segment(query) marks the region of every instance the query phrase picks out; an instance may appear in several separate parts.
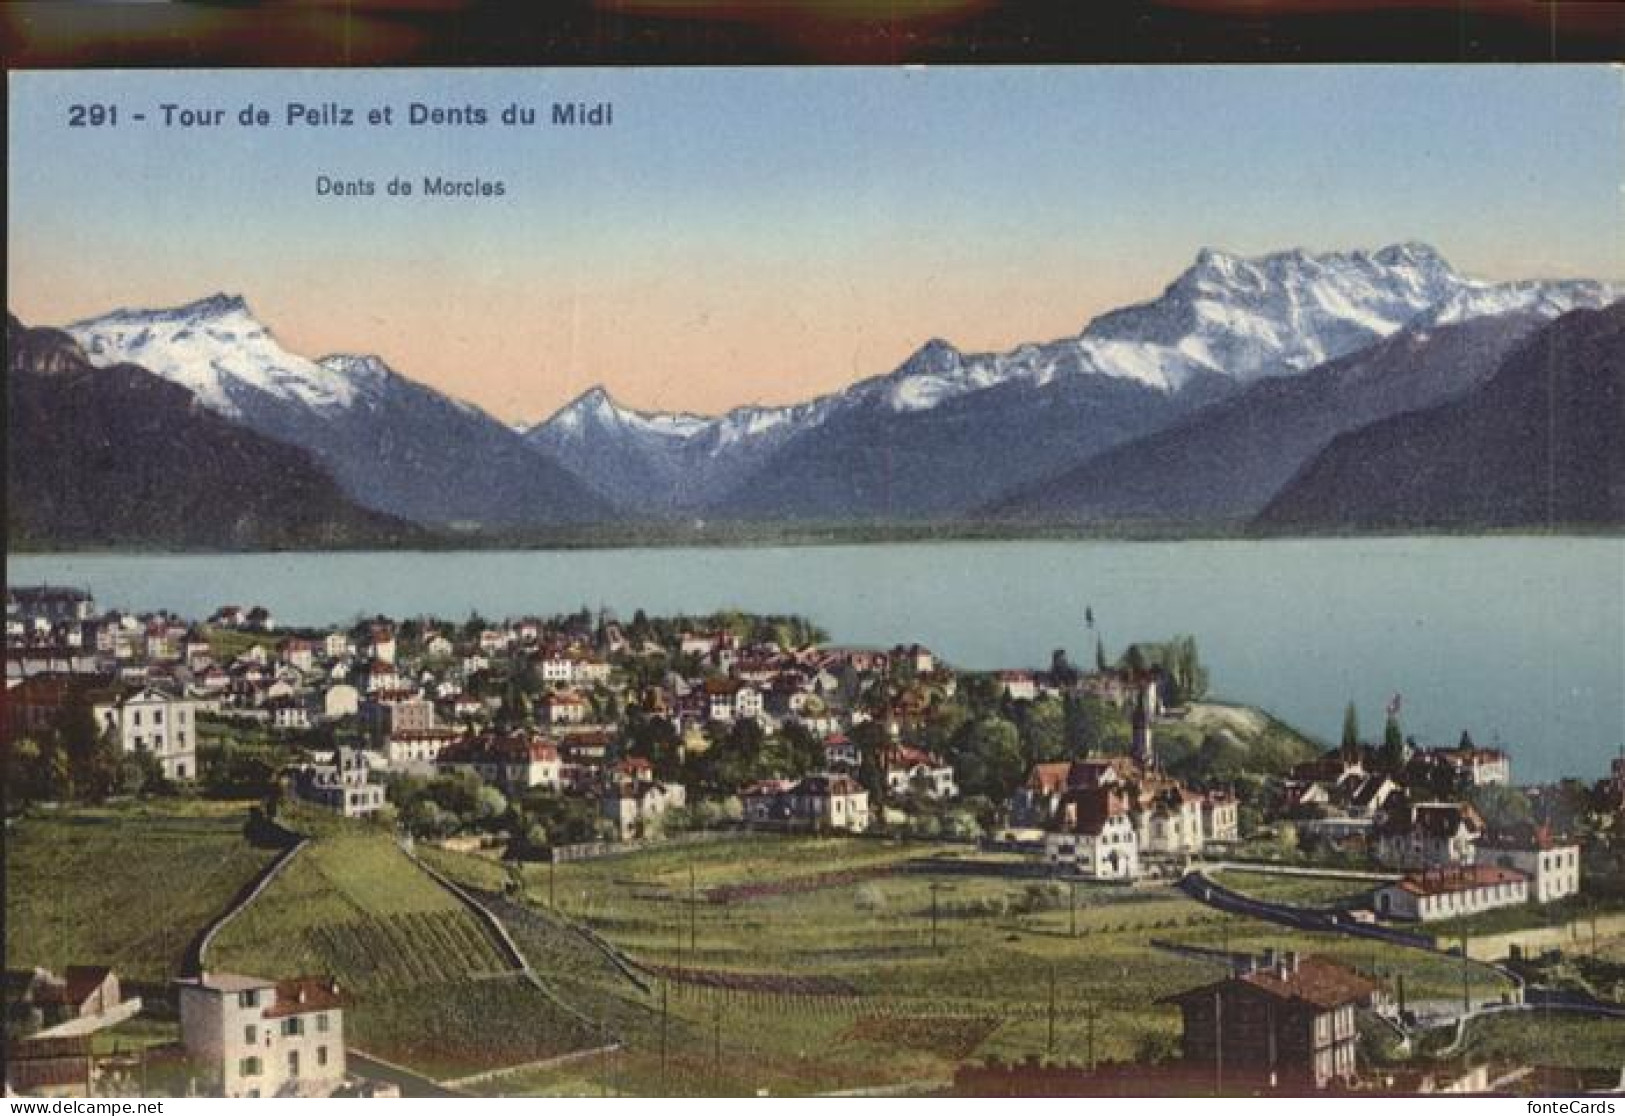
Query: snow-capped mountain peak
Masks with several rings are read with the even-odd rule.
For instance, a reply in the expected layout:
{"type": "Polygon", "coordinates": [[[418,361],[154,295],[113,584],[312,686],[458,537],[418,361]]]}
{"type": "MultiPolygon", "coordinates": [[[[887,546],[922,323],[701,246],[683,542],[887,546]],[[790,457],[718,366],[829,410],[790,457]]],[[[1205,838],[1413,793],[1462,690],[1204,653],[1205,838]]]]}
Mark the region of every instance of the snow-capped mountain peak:
{"type": "Polygon", "coordinates": [[[370,354],[332,354],[321,358],[316,362],[320,366],[343,376],[357,386],[375,387],[396,373],[378,356],[370,354]]]}
{"type": "Polygon", "coordinates": [[[251,390],[319,409],[348,406],[355,398],[355,385],[345,372],[285,351],[240,296],[218,294],[178,307],[163,309],[125,309],[69,325],[66,330],[79,342],[92,362],[103,366],[128,360],[189,389],[202,404],[234,418],[242,414],[240,395],[251,390]]]}

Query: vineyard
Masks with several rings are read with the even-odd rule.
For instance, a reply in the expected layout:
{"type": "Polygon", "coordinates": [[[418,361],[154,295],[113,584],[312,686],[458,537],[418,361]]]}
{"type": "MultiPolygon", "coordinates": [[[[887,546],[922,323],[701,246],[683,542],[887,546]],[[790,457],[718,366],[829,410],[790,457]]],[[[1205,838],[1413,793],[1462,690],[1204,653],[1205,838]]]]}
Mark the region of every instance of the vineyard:
{"type": "Polygon", "coordinates": [[[332,975],[347,989],[349,1041],[368,1052],[435,1078],[459,1077],[551,1057],[593,1044],[598,1037],[569,1009],[519,976],[484,922],[409,859],[387,836],[355,831],[316,839],[218,938],[209,958],[210,967],[267,976],[332,975]]]}
{"type": "MultiPolygon", "coordinates": [[[[1179,1012],[1157,1000],[1215,978],[1215,964],[1157,949],[1152,940],[1258,952],[1267,946],[1333,956],[1392,983],[1402,973],[1413,996],[1460,995],[1460,962],[1375,942],[1308,934],[1214,911],[1169,888],[1061,885],[1022,876],[1019,868],[945,845],[766,836],[704,846],[650,849],[606,860],[522,869],[523,905],[508,903],[503,919],[528,953],[557,960],[560,992],[593,1018],[608,1018],[626,1049],[599,1062],[519,1075],[504,1081],[504,1092],[669,1095],[805,1094],[904,1084],[925,1091],[944,1085],[965,1059],[1123,1060],[1171,1056],[1178,1046],[1179,1012]],[[648,993],[633,989],[577,926],[593,931],[630,960],[651,984],[648,993]],[[597,976],[576,979],[566,973],[594,966],[597,976]]],[[[1469,972],[1477,996],[1499,992],[1494,972],[1475,968],[1469,972]]],[[[466,866],[467,874],[491,876],[489,863],[466,866]]]]}
{"type": "Polygon", "coordinates": [[[350,1024],[349,1042],[390,1062],[407,1065],[435,1080],[450,1080],[491,1070],[521,1065],[600,1045],[601,1037],[597,1031],[519,976],[485,980],[440,982],[370,994],[362,1001],[350,1024]]]}
{"type": "Polygon", "coordinates": [[[55,969],[92,960],[114,966],[124,979],[163,980],[179,973],[187,943],[230,904],[233,897],[274,859],[278,850],[254,846],[242,835],[248,807],[238,803],[166,802],[159,805],[109,807],[24,817],[7,831],[5,857],[7,964],[13,967],[47,966],[55,969]]]}

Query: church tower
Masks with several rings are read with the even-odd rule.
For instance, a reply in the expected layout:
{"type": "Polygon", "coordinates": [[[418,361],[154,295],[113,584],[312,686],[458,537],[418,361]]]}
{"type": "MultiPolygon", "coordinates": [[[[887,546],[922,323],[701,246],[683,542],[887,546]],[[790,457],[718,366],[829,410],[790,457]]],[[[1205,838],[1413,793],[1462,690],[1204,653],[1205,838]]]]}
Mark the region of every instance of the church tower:
{"type": "Polygon", "coordinates": [[[1132,718],[1132,755],[1144,771],[1156,770],[1157,765],[1153,738],[1151,705],[1155,694],[1143,685],[1139,691],[1132,718]]]}

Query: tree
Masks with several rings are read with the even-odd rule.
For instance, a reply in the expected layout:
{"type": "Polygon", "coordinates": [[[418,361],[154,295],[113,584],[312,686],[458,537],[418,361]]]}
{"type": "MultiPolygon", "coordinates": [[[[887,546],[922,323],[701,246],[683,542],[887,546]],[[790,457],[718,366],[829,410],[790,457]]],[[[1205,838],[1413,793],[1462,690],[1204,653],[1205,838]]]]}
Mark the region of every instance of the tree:
{"type": "Polygon", "coordinates": [[[957,748],[959,785],[966,794],[984,794],[998,803],[1006,800],[1025,775],[1026,763],[1016,726],[1004,718],[990,715],[969,723],[961,732],[957,748]]]}
{"type": "Polygon", "coordinates": [[[1379,757],[1384,769],[1390,772],[1397,772],[1404,766],[1406,755],[1406,744],[1396,711],[1390,711],[1386,719],[1384,733],[1384,741],[1380,751],[1379,757]]]}
{"type": "Polygon", "coordinates": [[[1067,719],[1064,702],[1047,696],[1026,707],[1020,715],[1020,729],[1028,764],[1050,762],[1064,758],[1068,753],[1067,719]]]}
{"type": "Polygon", "coordinates": [[[1484,820],[1487,828],[1493,834],[1519,832],[1534,824],[1534,811],[1529,799],[1522,791],[1507,785],[1491,784],[1473,787],[1467,794],[1467,799],[1484,820]]]}
{"type": "Polygon", "coordinates": [[[1108,661],[1102,640],[1097,636],[1096,647],[1096,672],[1103,674],[1108,671],[1108,661]]]}
{"type": "Polygon", "coordinates": [[[825,766],[823,746],[803,724],[793,721],[786,724],[780,732],[780,739],[783,750],[787,775],[797,777],[821,770],[825,766]]]}
{"type": "Polygon", "coordinates": [[[878,808],[886,799],[885,754],[890,742],[885,727],[878,722],[868,721],[855,726],[849,735],[859,754],[858,782],[869,792],[872,807],[878,808]]]}
{"type": "Polygon", "coordinates": [[[1144,650],[1136,643],[1129,646],[1122,659],[1123,666],[1129,671],[1136,674],[1144,672],[1148,665],[1144,650]]]}
{"type": "Polygon", "coordinates": [[[1341,747],[1347,752],[1353,749],[1357,749],[1360,743],[1360,736],[1357,709],[1354,702],[1350,701],[1346,707],[1343,722],[1341,747]]]}

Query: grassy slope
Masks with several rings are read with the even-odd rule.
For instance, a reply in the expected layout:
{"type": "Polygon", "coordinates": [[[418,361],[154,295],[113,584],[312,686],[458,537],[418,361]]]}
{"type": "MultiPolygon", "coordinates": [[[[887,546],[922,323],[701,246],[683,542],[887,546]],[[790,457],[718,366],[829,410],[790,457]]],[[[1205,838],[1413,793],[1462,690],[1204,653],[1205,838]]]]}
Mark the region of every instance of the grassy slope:
{"type": "Polygon", "coordinates": [[[314,840],[277,881],[221,934],[209,959],[212,967],[270,976],[335,975],[351,997],[347,1020],[350,1039],[361,1048],[439,1079],[545,1058],[588,1045],[592,1036],[567,1012],[534,987],[515,976],[485,926],[454,897],[413,864],[388,836],[340,827],[314,840]]]}
{"type": "Polygon", "coordinates": [[[1348,880],[1279,875],[1235,869],[1228,869],[1216,874],[1216,879],[1225,886],[1246,895],[1265,900],[1301,906],[1332,906],[1368,898],[1375,885],[1348,880]]]}
{"type": "Polygon", "coordinates": [[[126,979],[162,980],[178,972],[186,946],[276,854],[276,850],[251,846],[241,835],[248,807],[240,803],[170,802],[148,805],[82,810],[23,818],[6,836],[6,958],[8,967],[44,965],[58,970],[69,963],[110,964],[126,979]]]}
{"type": "MultiPolygon", "coordinates": [[[[1171,1051],[1178,1033],[1178,1011],[1155,1000],[1219,975],[1216,966],[1151,949],[1149,938],[1256,949],[1268,946],[1329,955],[1386,974],[1404,972],[1411,997],[1460,995],[1460,963],[1373,943],[1302,933],[1217,913],[1168,891],[1080,887],[1077,938],[1070,937],[1067,905],[1030,915],[961,913],[1021,897],[1026,881],[914,871],[807,892],[718,905],[702,899],[707,886],[797,877],[960,850],[915,844],[764,838],[687,848],[665,849],[558,867],[556,885],[560,906],[645,963],[759,974],[836,977],[853,984],[859,995],[827,997],[742,993],[718,994],[673,980],[668,986],[667,1058],[661,1073],[658,995],[639,998],[579,959],[559,962],[580,977],[559,987],[579,1008],[608,1016],[629,1046],[623,1055],[503,1080],[504,1092],[690,1094],[808,1093],[895,1083],[944,1081],[960,1057],[950,1049],[961,1018],[987,1019],[994,1028],[969,1057],[1044,1055],[1050,973],[1056,974],[1056,1058],[1084,1059],[1094,1011],[1095,1056],[1102,1059],[1171,1051]],[[923,1026],[884,1022],[868,1035],[853,1033],[860,1018],[887,1015],[934,1017],[923,1026]],[[685,940],[690,861],[701,897],[695,921],[697,950],[685,940]],[[930,947],[931,882],[941,883],[937,954],[930,947]],[[858,889],[880,898],[879,910],[859,910],[858,889]]],[[[537,907],[546,906],[548,868],[526,867],[527,898],[537,907]]],[[[438,853],[474,880],[495,880],[490,863],[438,853]]],[[[1491,971],[1472,966],[1475,996],[1491,996],[1501,984],[1491,971]]]]}

